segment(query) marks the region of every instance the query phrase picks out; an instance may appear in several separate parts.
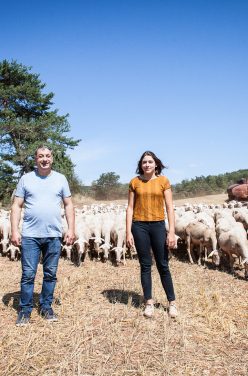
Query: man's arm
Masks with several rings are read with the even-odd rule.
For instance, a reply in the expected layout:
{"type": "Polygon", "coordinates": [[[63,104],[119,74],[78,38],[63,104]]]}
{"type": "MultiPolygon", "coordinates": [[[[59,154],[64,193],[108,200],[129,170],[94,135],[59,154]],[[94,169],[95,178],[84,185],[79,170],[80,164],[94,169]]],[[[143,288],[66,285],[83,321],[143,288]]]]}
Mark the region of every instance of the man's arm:
{"type": "Polygon", "coordinates": [[[11,241],[13,245],[18,246],[21,244],[21,238],[19,230],[19,224],[21,217],[21,211],[23,206],[24,200],[24,198],[20,197],[15,197],[11,209],[11,241]]]}
{"type": "Polygon", "coordinates": [[[68,245],[73,244],[75,240],[75,214],[72,199],[71,197],[67,197],[63,199],[63,200],[65,211],[66,218],[68,226],[68,229],[64,237],[64,242],[68,245]]]}

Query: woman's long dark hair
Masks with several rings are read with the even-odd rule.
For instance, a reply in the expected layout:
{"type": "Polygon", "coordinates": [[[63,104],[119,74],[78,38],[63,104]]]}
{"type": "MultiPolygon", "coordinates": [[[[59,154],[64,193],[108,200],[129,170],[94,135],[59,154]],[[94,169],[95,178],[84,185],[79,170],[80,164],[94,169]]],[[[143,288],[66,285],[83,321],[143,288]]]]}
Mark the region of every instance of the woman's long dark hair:
{"type": "Polygon", "coordinates": [[[163,165],[162,161],[151,151],[145,151],[140,158],[136,171],[137,174],[142,175],[143,175],[144,172],[142,168],[142,161],[145,156],[151,156],[155,162],[156,165],[155,172],[156,175],[160,175],[163,169],[168,167],[163,165]]]}

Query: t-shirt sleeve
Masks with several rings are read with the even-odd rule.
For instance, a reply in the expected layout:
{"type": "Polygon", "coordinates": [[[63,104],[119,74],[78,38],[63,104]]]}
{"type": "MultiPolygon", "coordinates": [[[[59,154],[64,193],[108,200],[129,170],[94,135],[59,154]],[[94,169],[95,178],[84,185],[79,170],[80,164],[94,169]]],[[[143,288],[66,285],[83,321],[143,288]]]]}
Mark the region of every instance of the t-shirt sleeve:
{"type": "Polygon", "coordinates": [[[171,186],[170,182],[168,178],[164,176],[163,179],[164,177],[163,181],[164,180],[163,182],[164,190],[170,189],[171,187],[171,186]]]}
{"type": "Polygon", "coordinates": [[[17,187],[15,192],[15,196],[23,198],[25,197],[25,190],[24,183],[24,179],[22,176],[17,185],[17,187]]]}
{"type": "Polygon", "coordinates": [[[134,181],[134,179],[132,179],[129,184],[129,191],[131,192],[135,192],[134,181]]]}
{"type": "Polygon", "coordinates": [[[71,195],[71,193],[68,182],[66,178],[67,177],[63,177],[62,193],[62,198],[70,197],[71,195]]]}

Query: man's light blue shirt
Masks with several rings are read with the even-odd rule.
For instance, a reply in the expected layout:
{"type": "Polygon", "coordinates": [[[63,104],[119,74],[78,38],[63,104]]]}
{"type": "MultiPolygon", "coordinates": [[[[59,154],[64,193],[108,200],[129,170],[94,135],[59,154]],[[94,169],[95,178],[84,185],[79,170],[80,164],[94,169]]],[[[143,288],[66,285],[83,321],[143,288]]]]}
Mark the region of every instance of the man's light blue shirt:
{"type": "Polygon", "coordinates": [[[61,203],[63,198],[70,197],[71,194],[67,180],[65,176],[55,171],[51,171],[51,174],[47,176],[40,176],[36,170],[22,176],[17,186],[15,196],[24,198],[24,217],[22,231],[22,237],[36,237],[40,238],[49,237],[62,237],[61,211],[61,203]]]}

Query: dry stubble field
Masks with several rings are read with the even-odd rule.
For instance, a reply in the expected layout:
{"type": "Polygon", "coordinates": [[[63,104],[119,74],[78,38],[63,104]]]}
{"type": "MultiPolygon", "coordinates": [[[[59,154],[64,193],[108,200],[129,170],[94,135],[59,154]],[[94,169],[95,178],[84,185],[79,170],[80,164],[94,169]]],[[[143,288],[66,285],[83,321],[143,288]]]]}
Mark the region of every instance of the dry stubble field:
{"type": "Polygon", "coordinates": [[[139,268],[136,260],[127,260],[127,265],[117,268],[110,264],[104,264],[86,259],[79,269],[65,260],[60,261],[54,307],[59,316],[59,323],[47,323],[37,315],[38,294],[41,288],[42,274],[42,265],[39,266],[35,289],[35,307],[32,314],[31,324],[25,328],[17,328],[14,324],[16,318],[19,293],[19,283],[21,274],[20,262],[11,262],[5,258],[0,259],[1,274],[0,289],[0,352],[1,356],[0,375],[92,376],[97,375],[136,376],[217,375],[248,375],[248,282],[243,279],[243,271],[238,270],[235,277],[224,271],[213,270],[210,265],[206,268],[190,265],[184,255],[179,254],[171,260],[171,264],[180,315],[177,320],[170,320],[165,309],[166,303],[157,272],[153,270],[153,284],[154,296],[157,306],[154,319],[145,319],[142,315],[142,296],[139,278],[139,268]]]}

